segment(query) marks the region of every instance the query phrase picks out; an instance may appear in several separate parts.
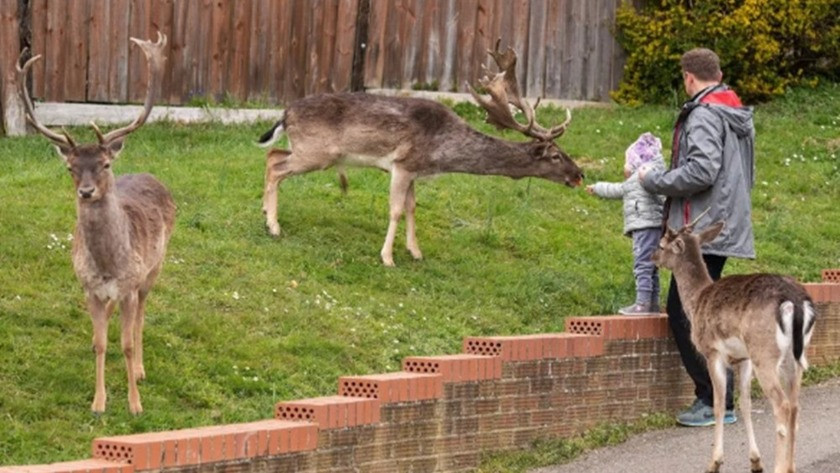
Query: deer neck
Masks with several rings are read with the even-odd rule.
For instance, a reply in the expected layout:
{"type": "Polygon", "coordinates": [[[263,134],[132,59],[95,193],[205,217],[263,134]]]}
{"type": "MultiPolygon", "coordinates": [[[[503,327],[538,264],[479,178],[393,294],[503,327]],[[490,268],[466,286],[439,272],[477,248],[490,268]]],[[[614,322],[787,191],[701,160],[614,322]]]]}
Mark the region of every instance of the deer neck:
{"type": "Polygon", "coordinates": [[[526,142],[511,142],[486,135],[471,129],[467,137],[460,136],[453,145],[453,154],[458,159],[450,159],[443,163],[441,171],[446,172],[455,172],[482,175],[497,175],[518,178],[533,176],[541,177],[537,170],[536,161],[530,154],[531,144],[526,142]]]}
{"type": "Polygon", "coordinates": [[[130,243],[130,224],[127,216],[121,207],[119,199],[113,192],[109,192],[96,202],[90,203],[77,202],[77,227],[76,244],[81,246],[83,253],[100,270],[113,277],[117,277],[117,273],[130,261],[131,250],[130,243]]]}
{"type": "Polygon", "coordinates": [[[680,297],[686,312],[691,321],[700,295],[703,290],[714,283],[701,257],[696,259],[685,263],[674,269],[673,274],[678,286],[680,297]]]}

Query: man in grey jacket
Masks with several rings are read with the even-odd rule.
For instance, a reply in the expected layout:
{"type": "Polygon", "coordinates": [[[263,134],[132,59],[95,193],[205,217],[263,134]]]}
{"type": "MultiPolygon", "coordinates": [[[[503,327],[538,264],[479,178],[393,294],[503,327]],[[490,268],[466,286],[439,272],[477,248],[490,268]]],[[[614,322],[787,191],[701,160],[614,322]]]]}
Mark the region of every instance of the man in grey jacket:
{"type": "MultiPolygon", "coordinates": [[[[665,171],[643,168],[639,171],[640,179],[646,191],[666,195],[665,216],[667,225],[675,229],[680,228],[708,209],[708,214],[699,224],[724,220],[726,225],[720,235],[702,248],[704,260],[712,278],[718,280],[728,257],[755,258],[750,195],[754,182],[754,131],[752,108],[743,106],[737,95],[723,83],[718,56],[711,50],[699,48],[686,52],[681,59],[685,91],[691,99],[684,104],[675,124],[670,170],[665,171]]],[[[714,425],[712,386],[705,361],[692,344],[690,337],[690,325],[682,307],[676,282],[672,276],[666,310],[684,366],[695,384],[696,399],[691,408],[677,416],[678,423],[689,426],[714,425]]],[[[732,375],[731,370],[728,374],[725,423],[735,422],[732,375]]]]}

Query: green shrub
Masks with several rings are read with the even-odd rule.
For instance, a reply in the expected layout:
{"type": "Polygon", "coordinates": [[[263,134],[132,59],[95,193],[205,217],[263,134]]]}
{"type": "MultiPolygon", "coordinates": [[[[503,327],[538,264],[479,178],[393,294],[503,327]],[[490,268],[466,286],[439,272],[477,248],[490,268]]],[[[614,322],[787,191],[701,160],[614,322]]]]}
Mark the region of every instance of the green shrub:
{"type": "Polygon", "coordinates": [[[682,90],[679,60],[683,52],[695,47],[707,47],[719,53],[725,81],[733,86],[747,102],[765,101],[783,94],[788,87],[795,85],[815,85],[821,76],[835,80],[840,78],[840,0],[651,0],[638,10],[630,3],[623,4],[616,14],[616,37],[628,55],[622,83],[612,95],[613,99],[623,104],[664,103],[682,90]]]}

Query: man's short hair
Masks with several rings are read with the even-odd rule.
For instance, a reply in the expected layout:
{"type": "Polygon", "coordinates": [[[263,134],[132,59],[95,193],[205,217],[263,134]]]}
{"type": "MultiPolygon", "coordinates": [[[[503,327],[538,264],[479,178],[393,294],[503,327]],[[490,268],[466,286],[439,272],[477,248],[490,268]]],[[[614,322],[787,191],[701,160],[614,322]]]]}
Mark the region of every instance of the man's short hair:
{"type": "Polygon", "coordinates": [[[683,71],[694,74],[700,81],[717,81],[721,80],[722,76],[719,57],[714,51],[704,48],[695,48],[683,54],[680,63],[683,71]]]}

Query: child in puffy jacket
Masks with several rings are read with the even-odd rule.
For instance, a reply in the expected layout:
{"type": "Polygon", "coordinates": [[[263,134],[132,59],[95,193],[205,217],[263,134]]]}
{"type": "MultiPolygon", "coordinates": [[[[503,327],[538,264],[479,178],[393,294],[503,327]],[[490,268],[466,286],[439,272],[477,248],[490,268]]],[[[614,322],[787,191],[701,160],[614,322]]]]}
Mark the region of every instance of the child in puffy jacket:
{"type": "Polygon", "coordinates": [[[664,197],[647,192],[641,185],[637,171],[643,164],[665,169],[660,140],[650,133],[644,133],[626,150],[624,170],[625,181],[619,183],[599,182],[586,187],[587,192],[606,199],[623,199],[624,226],[623,233],[633,239],[634,272],[636,291],[636,302],[620,309],[619,313],[625,315],[646,315],[660,312],[659,299],[659,278],[658,271],[651,258],[659,243],[662,233],[664,197]]]}

